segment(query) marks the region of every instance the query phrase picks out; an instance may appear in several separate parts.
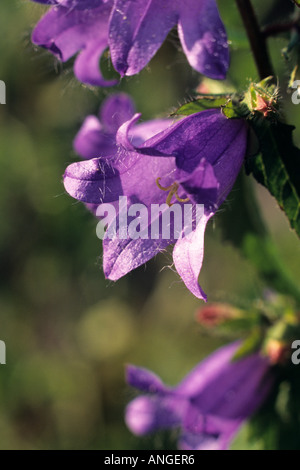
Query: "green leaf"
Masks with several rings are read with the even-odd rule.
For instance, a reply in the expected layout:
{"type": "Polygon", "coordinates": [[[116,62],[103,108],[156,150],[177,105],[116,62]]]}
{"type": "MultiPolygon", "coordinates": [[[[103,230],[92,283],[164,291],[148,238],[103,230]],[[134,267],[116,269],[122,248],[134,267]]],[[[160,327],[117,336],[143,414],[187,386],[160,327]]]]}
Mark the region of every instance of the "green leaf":
{"type": "Polygon", "coordinates": [[[236,352],[233,358],[234,361],[239,360],[257,351],[261,344],[263,339],[263,333],[261,328],[257,327],[252,329],[252,331],[250,335],[242,344],[236,352]]]}
{"type": "Polygon", "coordinates": [[[248,158],[246,168],[248,173],[252,173],[258,182],[265,186],[276,199],[280,207],[286,214],[291,226],[300,238],[300,150],[293,143],[292,133],[295,128],[280,122],[274,123],[260,117],[254,116],[250,123],[259,141],[260,147],[260,153],[253,157],[248,158]]]}
{"type": "Polygon", "coordinates": [[[185,104],[175,111],[174,115],[182,115],[187,116],[204,110],[223,107],[229,101],[230,97],[227,95],[199,95],[199,98],[185,104]]]}

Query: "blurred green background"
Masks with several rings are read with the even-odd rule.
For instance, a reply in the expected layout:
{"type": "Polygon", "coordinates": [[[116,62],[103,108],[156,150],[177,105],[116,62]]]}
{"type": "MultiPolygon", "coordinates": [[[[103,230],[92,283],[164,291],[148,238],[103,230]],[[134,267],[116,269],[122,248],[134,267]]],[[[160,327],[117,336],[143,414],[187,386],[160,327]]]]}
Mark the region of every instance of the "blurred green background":
{"type": "MultiPolygon", "coordinates": [[[[168,40],[148,67],[137,77],[129,78],[113,89],[100,90],[84,86],[74,79],[71,64],[61,66],[48,52],[35,48],[30,41],[31,30],[46,8],[27,0],[11,0],[0,2],[0,79],[5,81],[7,88],[7,105],[0,105],[0,143],[1,161],[0,184],[0,249],[1,271],[0,302],[0,339],[6,342],[8,364],[0,366],[0,449],[152,449],[175,448],[175,435],[167,437],[162,433],[139,440],[127,430],[123,420],[125,406],[135,393],[124,382],[124,364],[131,363],[149,368],[170,384],[175,384],[200,360],[230,338],[205,332],[195,321],[195,313],[203,304],[189,293],[174,271],[165,267],[172,265],[172,249],[158,256],[147,264],[116,283],[105,281],[101,266],[101,243],[96,236],[96,222],[92,215],[65,193],[61,178],[66,166],[78,158],[72,149],[72,141],[86,114],[96,114],[103,98],[113,91],[125,90],[131,93],[144,120],[166,115],[189,98],[192,89],[199,84],[199,76],[190,69],[183,54],[179,51],[175,32],[171,33],[168,40]]],[[[228,243],[223,243],[221,235],[221,220],[217,215],[207,231],[205,245],[205,260],[200,279],[210,301],[224,301],[246,307],[262,295],[264,284],[257,276],[252,266],[228,243]]],[[[234,87],[246,88],[249,78],[258,78],[233,0],[220,0],[219,4],[231,41],[232,63],[227,82],[234,87]]],[[[273,199],[261,188],[255,187],[272,236],[278,245],[278,249],[295,279],[300,276],[299,244],[273,199]]],[[[287,1],[254,1],[263,23],[275,14],[279,17],[288,10],[287,1]]],[[[288,42],[283,38],[269,41],[276,69],[283,83],[288,79],[288,67],[283,61],[280,51],[288,42]]],[[[249,441],[246,426],[235,441],[234,448],[259,448],[260,442],[249,441]]],[[[288,105],[287,114],[289,123],[297,123],[300,107],[288,105]]],[[[234,191],[219,212],[230,211],[231,201],[236,195],[234,191]]],[[[110,74],[109,66],[105,63],[106,73],[110,74]]],[[[299,131],[295,138],[300,143],[299,131]]]]}

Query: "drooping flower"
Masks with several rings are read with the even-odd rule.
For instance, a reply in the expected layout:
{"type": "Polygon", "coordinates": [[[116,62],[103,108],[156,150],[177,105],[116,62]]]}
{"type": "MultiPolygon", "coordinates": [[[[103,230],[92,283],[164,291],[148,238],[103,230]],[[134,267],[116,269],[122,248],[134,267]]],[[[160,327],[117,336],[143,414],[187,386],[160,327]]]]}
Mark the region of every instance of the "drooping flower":
{"type": "Polygon", "coordinates": [[[170,30],[177,24],[179,36],[183,50],[191,66],[199,72],[217,80],[225,78],[229,63],[229,56],[226,32],[220,17],[215,0],[147,0],[115,0],[110,25],[109,39],[112,61],[116,70],[122,75],[133,75],[137,73],[145,66],[158,50],[170,30]]]}
{"type": "Polygon", "coordinates": [[[175,387],[168,387],[152,372],[131,365],[127,367],[127,383],[146,394],[132,400],[127,407],[125,416],[126,424],[133,433],[140,436],[163,429],[178,429],[180,434],[178,444],[179,449],[186,450],[226,450],[229,446],[231,441],[245,420],[249,418],[262,404],[266,399],[274,383],[274,376],[268,359],[257,353],[239,360],[231,360],[240,345],[239,341],[220,348],[200,363],[175,387]]]}
{"type": "MultiPolygon", "coordinates": [[[[81,156],[86,159],[98,157],[114,158],[118,150],[116,139],[117,132],[121,125],[132,118],[135,113],[135,106],[130,96],[125,93],[120,92],[111,95],[105,99],[100,108],[99,112],[99,116],[90,115],[86,117],[81,127],[74,140],[73,145],[75,151],[81,156]]],[[[169,127],[173,122],[169,119],[155,119],[143,123],[137,124],[131,128],[129,137],[133,145],[139,146],[148,139],[159,132],[169,127]]],[[[95,214],[99,204],[91,204],[87,203],[86,205],[89,210],[95,214]]]]}
{"type": "MultiPolygon", "coordinates": [[[[67,168],[64,177],[65,188],[72,197],[86,203],[93,204],[116,203],[121,195],[128,197],[128,206],[138,202],[147,207],[150,213],[153,206],[158,204],[162,207],[159,221],[171,210],[169,206],[175,202],[183,207],[187,203],[193,207],[199,204],[204,204],[204,214],[190,233],[183,232],[180,237],[168,236],[143,236],[136,238],[117,236],[103,239],[103,262],[105,275],[108,279],[116,280],[146,262],[169,245],[175,243],[173,258],[177,271],[190,291],[199,298],[206,299],[206,295],[198,284],[198,278],[202,264],[204,249],[204,234],[207,223],[228,195],[243,164],[247,140],[247,127],[244,120],[231,120],[226,118],[218,108],[194,114],[183,119],[147,140],[140,147],[135,147],[128,139],[128,131],[141,115],[135,115],[132,119],[121,126],[117,134],[118,150],[108,157],[101,157],[82,162],[74,163],[67,168]]],[[[150,233],[153,222],[152,218],[145,229],[150,233]]]]}
{"type": "Polygon", "coordinates": [[[44,15],[35,28],[32,35],[32,42],[47,49],[55,55],[60,61],[65,62],[80,51],[80,53],[77,57],[74,66],[74,73],[79,80],[94,86],[112,86],[116,84],[118,80],[107,80],[102,76],[99,64],[102,55],[108,46],[108,38],[109,18],[112,10],[113,0],[32,0],[40,3],[47,4],[52,6],[48,12],[44,15]]]}
{"type": "Polygon", "coordinates": [[[99,61],[105,49],[109,46],[113,66],[120,75],[133,75],[141,71],[155,54],[172,28],[177,24],[179,37],[184,51],[191,66],[201,73],[215,79],[224,79],[230,62],[226,32],[220,17],[215,0],[165,0],[161,3],[157,0],[134,0],[32,0],[52,7],[39,22],[33,32],[32,39],[33,43],[46,48],[64,62],[80,51],[74,66],[75,74],[79,80],[92,85],[107,86],[117,83],[103,79],[99,66],[99,61]]]}
{"type": "MultiPolygon", "coordinates": [[[[82,157],[87,159],[99,157],[108,157],[114,155],[117,151],[116,134],[121,125],[132,118],[135,113],[135,106],[130,96],[125,93],[114,93],[104,100],[99,111],[99,116],[90,115],[86,117],[79,131],[74,140],[73,145],[76,152],[82,157]]],[[[133,145],[138,146],[154,135],[170,126],[173,122],[169,119],[155,119],[150,121],[138,124],[132,127],[130,134],[130,138],[133,145]]]]}

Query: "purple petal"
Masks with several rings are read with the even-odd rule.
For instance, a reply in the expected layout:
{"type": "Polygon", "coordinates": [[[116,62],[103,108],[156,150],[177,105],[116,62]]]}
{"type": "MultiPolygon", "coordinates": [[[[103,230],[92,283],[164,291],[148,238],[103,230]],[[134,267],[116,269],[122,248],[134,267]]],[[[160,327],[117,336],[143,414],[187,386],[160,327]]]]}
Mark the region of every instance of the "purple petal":
{"type": "Polygon", "coordinates": [[[70,9],[62,6],[53,7],[39,22],[33,31],[32,38],[33,43],[48,49],[62,61],[65,62],[77,52],[83,50],[82,54],[78,59],[76,66],[76,70],[79,77],[86,79],[87,83],[94,85],[108,84],[113,85],[117,81],[107,81],[103,79],[100,72],[99,59],[103,51],[107,47],[108,33],[108,22],[111,9],[110,2],[106,4],[102,4],[97,8],[80,10],[77,8],[70,9]]]}
{"type": "Polygon", "coordinates": [[[106,87],[116,85],[118,82],[118,80],[107,80],[103,78],[100,67],[100,59],[103,53],[107,47],[107,40],[108,39],[104,38],[103,39],[99,38],[94,41],[89,41],[87,45],[79,55],[76,59],[74,66],[74,72],[79,81],[95,86],[101,86],[106,87]]]}
{"type": "Polygon", "coordinates": [[[183,450],[224,450],[228,448],[232,439],[245,419],[255,412],[267,397],[274,383],[275,378],[274,373],[267,358],[256,353],[239,360],[233,360],[233,356],[240,346],[240,340],[222,347],[196,366],[177,387],[166,389],[158,377],[149,371],[132,367],[130,384],[150,393],[150,397],[139,397],[129,404],[126,414],[127,424],[131,430],[137,434],[143,434],[163,428],[181,427],[181,436],[179,442],[179,448],[183,450]]]}
{"type": "Polygon", "coordinates": [[[59,5],[71,9],[69,8],[75,9],[73,8],[80,9],[95,8],[99,6],[103,3],[105,3],[111,0],[31,0],[38,3],[40,3],[50,5],[59,5]]]}
{"type": "Polygon", "coordinates": [[[134,269],[142,265],[166,248],[169,244],[174,243],[174,239],[161,239],[155,240],[138,238],[140,239],[132,239],[128,238],[121,241],[118,232],[116,238],[111,240],[107,239],[103,239],[103,270],[106,278],[111,280],[116,281],[134,269]]]}
{"type": "Polygon", "coordinates": [[[163,131],[168,128],[172,126],[172,120],[168,119],[157,119],[137,124],[132,128],[130,132],[130,136],[132,140],[132,144],[136,147],[141,146],[145,141],[149,139],[153,136],[163,131]]]}
{"type": "Polygon", "coordinates": [[[226,198],[231,190],[242,167],[246,153],[248,128],[246,122],[243,120],[237,120],[227,120],[231,123],[230,126],[224,126],[224,133],[218,137],[226,143],[226,147],[223,146],[222,152],[214,162],[213,165],[214,169],[214,173],[219,182],[219,191],[217,204],[220,206],[226,198]]]}
{"type": "Polygon", "coordinates": [[[94,116],[88,116],[85,120],[79,131],[74,139],[73,146],[76,152],[84,158],[89,159],[100,157],[112,156],[116,151],[115,136],[110,134],[105,133],[103,127],[98,119],[94,116]]]}
{"type": "MultiPolygon", "coordinates": [[[[217,355],[220,359],[220,363],[213,373],[206,367],[207,373],[202,369],[202,376],[205,381],[205,387],[199,387],[194,397],[189,397],[194,408],[198,410],[198,416],[194,411],[190,414],[193,417],[194,431],[200,431],[203,416],[211,415],[230,420],[241,420],[245,419],[256,410],[265,399],[271,388],[274,382],[273,374],[270,373],[270,365],[268,360],[257,354],[253,354],[241,360],[224,362],[224,358],[221,357],[222,350],[219,350],[217,355]]],[[[225,350],[225,357],[228,357],[228,352],[225,350]]]]}
{"type": "Polygon", "coordinates": [[[84,27],[84,22],[82,25],[82,13],[74,10],[68,13],[68,11],[62,7],[52,8],[51,10],[42,17],[33,31],[32,36],[32,42],[37,45],[47,48],[61,60],[64,61],[68,60],[73,55],[84,46],[84,39],[80,33],[80,32],[84,27]]]}
{"type": "Polygon", "coordinates": [[[203,204],[208,211],[216,208],[218,196],[219,184],[214,172],[214,168],[203,158],[196,169],[192,173],[188,173],[182,170],[176,170],[176,179],[182,186],[192,202],[196,204],[203,204]]]}
{"type": "MultiPolygon", "coordinates": [[[[83,157],[87,159],[101,157],[111,157],[117,153],[116,137],[116,133],[120,126],[133,117],[134,113],[134,106],[130,97],[124,93],[116,93],[105,100],[102,105],[100,111],[100,120],[95,116],[88,116],[85,120],[74,140],[73,145],[76,152],[83,157]]],[[[129,138],[126,134],[126,139],[129,139],[135,147],[142,145],[146,139],[163,130],[170,126],[173,121],[165,119],[166,120],[159,119],[139,124],[131,128],[129,134],[129,138]]]]}
{"type": "Polygon", "coordinates": [[[152,396],[154,397],[141,396],[130,402],[126,409],[125,417],[125,421],[129,429],[136,435],[143,435],[156,430],[177,426],[179,426],[186,407],[186,403],[175,398],[161,397],[152,396]]]}
{"type": "Polygon", "coordinates": [[[119,174],[112,166],[105,161],[104,162],[97,158],[81,162],[74,163],[68,166],[64,175],[64,185],[67,192],[76,199],[91,204],[98,204],[117,201],[121,193],[122,195],[122,187],[119,174]],[[106,190],[107,184],[109,184],[109,190],[106,190]]]}
{"type": "Polygon", "coordinates": [[[117,145],[123,147],[124,149],[132,151],[139,148],[144,143],[146,139],[150,139],[154,134],[160,133],[172,126],[172,122],[169,120],[155,120],[140,124],[136,124],[140,118],[142,114],[136,113],[131,119],[121,125],[118,130],[116,136],[116,141],[117,145]]]}
{"type": "Polygon", "coordinates": [[[227,119],[218,108],[199,112],[182,119],[166,130],[146,141],[143,147],[146,151],[153,151],[153,148],[163,156],[175,155],[178,168],[188,172],[193,172],[203,158],[212,165],[215,165],[222,155],[232,143],[236,137],[242,132],[244,139],[245,137],[244,130],[246,126],[242,120],[237,120],[227,119]]]}
{"type": "Polygon", "coordinates": [[[60,5],[70,9],[71,8],[81,9],[82,10],[95,8],[99,7],[103,3],[107,2],[109,0],[56,0],[56,2],[60,5]]]}
{"type": "Polygon", "coordinates": [[[208,221],[213,215],[213,212],[208,215],[204,214],[201,218],[196,229],[188,235],[176,242],[173,252],[173,257],[176,269],[186,286],[197,298],[205,300],[207,299],[206,295],[198,283],[198,279],[202,265],[204,254],[204,237],[206,225],[208,221]]]}
{"type": "Polygon", "coordinates": [[[37,3],[40,3],[49,5],[58,4],[58,0],[31,0],[37,3]]]}
{"type": "Polygon", "coordinates": [[[64,177],[64,183],[66,191],[74,198],[86,203],[99,204],[106,202],[119,201],[119,196],[124,195],[148,206],[154,201],[159,204],[164,203],[166,198],[166,193],[160,190],[155,182],[158,177],[163,176],[166,187],[173,182],[174,166],[174,158],[149,157],[135,152],[120,151],[114,158],[103,160],[100,158],[71,164],[67,168],[64,177]]]}
{"type": "Polygon", "coordinates": [[[177,23],[178,15],[175,0],[164,0],[163,3],[159,0],[122,0],[115,0],[110,23],[109,40],[112,62],[116,70],[122,75],[134,75],[144,68],[159,48],[170,30],[177,23]]]}
{"type": "Polygon", "coordinates": [[[186,395],[191,397],[196,395],[201,392],[201,390],[205,389],[207,383],[217,377],[226,365],[231,362],[233,356],[240,346],[240,341],[236,341],[220,348],[197,365],[181,382],[176,388],[176,392],[180,394],[186,395]]]}
{"type": "MultiPolygon", "coordinates": [[[[238,431],[243,421],[237,421],[223,420],[213,416],[205,416],[204,422],[201,430],[195,432],[189,431],[189,424],[185,421],[184,431],[179,441],[179,449],[184,450],[227,450],[233,437],[238,431]]],[[[193,418],[193,411],[190,410],[189,416],[193,418]]],[[[192,429],[193,425],[191,425],[192,429]]]]}
{"type": "Polygon", "coordinates": [[[129,364],[126,368],[126,381],[129,385],[147,393],[153,394],[158,392],[163,393],[167,392],[168,388],[164,386],[160,378],[152,372],[146,369],[137,367],[129,364]]]}
{"type": "Polygon", "coordinates": [[[132,143],[129,139],[129,132],[132,127],[138,121],[142,114],[136,113],[131,119],[123,124],[122,125],[118,130],[116,136],[116,142],[118,146],[123,147],[123,149],[130,151],[134,151],[135,149],[134,145],[132,143]]]}
{"type": "Polygon", "coordinates": [[[198,167],[200,162],[204,159],[213,166],[214,174],[219,183],[219,191],[217,203],[219,205],[223,202],[232,188],[240,170],[245,156],[247,141],[247,126],[244,120],[234,119],[228,119],[222,114],[220,110],[214,109],[200,112],[183,119],[164,131],[146,141],[143,146],[143,151],[149,153],[153,152],[162,156],[167,156],[172,155],[176,156],[176,164],[178,168],[186,173],[192,173],[198,167]]]}
{"type": "Polygon", "coordinates": [[[100,119],[107,133],[115,134],[121,125],[132,118],[135,113],[135,107],[133,102],[130,96],[124,93],[116,93],[106,99],[103,103],[101,107],[100,114],[100,119]]]}
{"type": "Polygon", "coordinates": [[[217,6],[214,0],[186,0],[182,5],[180,9],[180,16],[178,26],[178,31],[183,49],[191,66],[198,71],[203,74],[214,79],[224,79],[229,66],[229,51],[226,33],[224,26],[220,18],[217,6]]]}

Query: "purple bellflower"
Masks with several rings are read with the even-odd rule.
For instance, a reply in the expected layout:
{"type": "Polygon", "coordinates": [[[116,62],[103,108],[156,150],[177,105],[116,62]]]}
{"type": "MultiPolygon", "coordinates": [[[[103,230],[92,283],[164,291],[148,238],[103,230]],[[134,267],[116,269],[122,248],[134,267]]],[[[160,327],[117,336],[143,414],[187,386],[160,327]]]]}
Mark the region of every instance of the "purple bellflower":
{"type": "Polygon", "coordinates": [[[102,55],[108,46],[108,40],[109,18],[112,10],[113,0],[32,0],[34,1],[52,6],[48,12],[44,15],[35,28],[32,34],[32,42],[47,49],[55,55],[60,61],[64,62],[80,51],[75,61],[74,68],[74,72],[79,81],[95,86],[113,86],[119,82],[116,80],[107,80],[102,76],[99,63],[102,55]]]}
{"type": "MultiPolygon", "coordinates": [[[[116,141],[117,130],[135,115],[135,107],[131,98],[125,93],[115,93],[106,98],[102,104],[98,116],[91,115],[87,116],[74,140],[73,145],[76,152],[85,159],[89,159],[97,157],[109,157],[115,155],[118,149],[116,141]]],[[[130,138],[133,145],[138,146],[154,135],[170,126],[173,122],[169,119],[156,119],[147,122],[138,124],[132,127],[130,131],[130,138]]]]}
{"type": "Polygon", "coordinates": [[[169,387],[163,384],[159,378],[150,371],[130,365],[126,372],[128,384],[145,393],[131,401],[127,407],[125,416],[126,424],[133,433],[140,436],[163,429],[180,429],[178,448],[184,450],[226,450],[229,446],[231,441],[245,420],[257,410],[267,397],[274,383],[274,376],[268,359],[256,353],[240,360],[231,360],[240,345],[239,341],[220,348],[199,364],[175,387],[169,387]]]}
{"type": "Polygon", "coordinates": [[[52,7],[34,28],[32,39],[33,43],[46,48],[64,62],[80,51],[74,66],[75,74],[80,81],[93,85],[106,86],[113,85],[117,82],[105,80],[101,74],[99,62],[104,50],[109,47],[113,66],[121,76],[137,74],[144,68],[160,47],[170,30],[176,25],[183,50],[191,66],[201,73],[215,79],[224,79],[229,65],[229,53],[226,32],[220,17],[215,0],[148,0],[79,0],[32,0],[52,7]]]}
{"type": "MultiPolygon", "coordinates": [[[[135,106],[129,95],[121,92],[113,94],[106,98],[102,104],[98,116],[90,115],[86,117],[81,127],[74,140],[73,145],[75,151],[85,159],[89,159],[97,157],[114,158],[118,151],[116,139],[117,132],[121,125],[132,118],[135,113],[135,106]]],[[[151,137],[161,131],[171,126],[172,122],[170,119],[155,119],[133,126],[130,130],[130,137],[132,144],[138,146],[151,137]]],[[[87,203],[86,205],[89,210],[95,214],[99,204],[91,204],[87,203]]]]}
{"type": "MultiPolygon", "coordinates": [[[[85,203],[98,205],[117,202],[121,196],[127,196],[129,206],[137,202],[143,204],[151,212],[153,205],[161,205],[161,218],[174,202],[183,206],[187,203],[194,207],[199,204],[204,205],[204,213],[197,225],[189,234],[184,233],[175,240],[171,235],[168,239],[161,236],[156,237],[122,238],[118,232],[114,238],[103,238],[103,267],[106,278],[115,281],[146,262],[174,242],[173,258],[175,267],[188,289],[198,298],[206,300],[206,296],[197,281],[202,266],[204,250],[204,234],[207,223],[228,195],[242,166],[246,150],[247,136],[247,126],[244,120],[226,118],[218,108],[197,113],[183,119],[147,140],[138,147],[134,147],[128,136],[131,126],[139,119],[140,115],[136,115],[119,128],[116,138],[118,149],[111,155],[74,163],[67,167],[64,177],[65,190],[73,197],[85,203]]],[[[151,230],[152,219],[147,229],[151,230]]]]}

